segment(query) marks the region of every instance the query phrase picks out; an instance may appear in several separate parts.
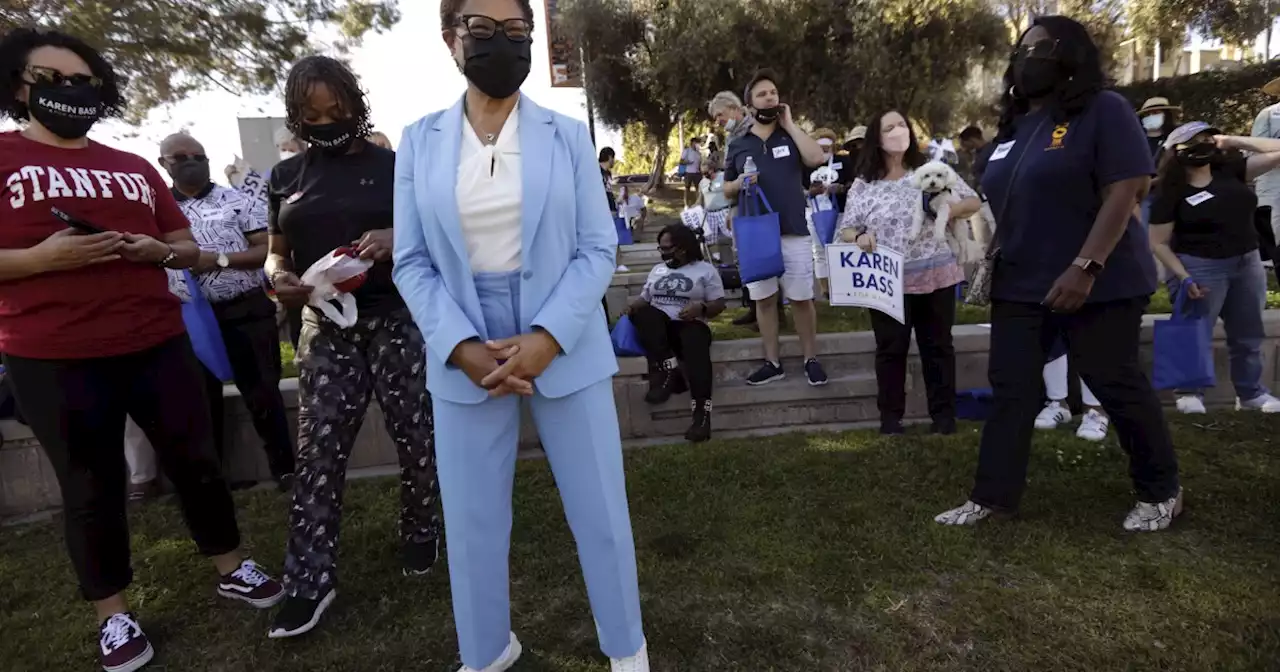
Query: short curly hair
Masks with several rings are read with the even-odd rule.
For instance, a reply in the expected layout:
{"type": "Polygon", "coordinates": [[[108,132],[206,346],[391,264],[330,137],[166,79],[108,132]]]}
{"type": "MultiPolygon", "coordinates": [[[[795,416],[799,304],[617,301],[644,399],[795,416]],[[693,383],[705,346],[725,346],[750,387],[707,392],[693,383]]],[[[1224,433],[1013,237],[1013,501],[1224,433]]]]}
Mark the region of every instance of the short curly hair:
{"type": "Polygon", "coordinates": [[[36,49],[47,46],[69,50],[85,61],[93,75],[101,80],[100,90],[102,115],[106,117],[121,117],[124,111],[125,103],[122,91],[126,81],[114,69],[101,53],[79,38],[59,31],[23,27],[14,29],[0,38],[0,113],[20,122],[28,121],[29,107],[17,98],[18,92],[24,83],[22,75],[28,64],[29,55],[36,49]]]}
{"type": "Polygon", "coordinates": [[[371,115],[366,95],[353,71],[343,62],[327,56],[313,55],[301,59],[289,70],[285,86],[286,128],[299,138],[304,138],[303,127],[303,112],[312,89],[317,84],[323,83],[329,88],[342,111],[355,121],[357,126],[356,137],[364,138],[372,132],[371,115]]]}
{"type": "MultiPolygon", "coordinates": [[[[455,26],[458,20],[463,6],[467,0],[441,0],[440,7],[440,17],[442,30],[455,26]]],[[[515,0],[520,9],[523,16],[530,24],[533,24],[534,17],[530,0],[515,0]]]]}

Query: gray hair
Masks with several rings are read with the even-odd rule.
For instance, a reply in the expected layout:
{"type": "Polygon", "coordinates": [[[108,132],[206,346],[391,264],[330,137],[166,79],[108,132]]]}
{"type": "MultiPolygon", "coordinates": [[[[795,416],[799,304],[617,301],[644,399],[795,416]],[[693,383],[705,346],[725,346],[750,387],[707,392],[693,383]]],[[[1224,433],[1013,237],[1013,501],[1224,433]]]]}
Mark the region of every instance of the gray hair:
{"type": "Polygon", "coordinates": [[[708,104],[708,114],[714,116],[719,112],[728,109],[742,109],[743,105],[740,98],[732,92],[726,90],[716,94],[708,104]]]}
{"type": "Polygon", "coordinates": [[[293,132],[286,127],[282,126],[274,133],[274,142],[276,146],[278,146],[289,141],[297,139],[293,132]]]}

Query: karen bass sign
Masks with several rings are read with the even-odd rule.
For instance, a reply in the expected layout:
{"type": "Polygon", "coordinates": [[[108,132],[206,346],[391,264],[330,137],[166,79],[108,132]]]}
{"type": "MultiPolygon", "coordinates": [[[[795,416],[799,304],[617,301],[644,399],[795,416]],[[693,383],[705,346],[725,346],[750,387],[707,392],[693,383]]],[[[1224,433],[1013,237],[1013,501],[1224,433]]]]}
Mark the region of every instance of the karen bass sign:
{"type": "Polygon", "coordinates": [[[865,252],[854,244],[831,244],[826,247],[830,272],[829,283],[831,305],[865,307],[879,311],[905,324],[902,284],[903,254],[884,247],[879,247],[873,252],[865,252]]]}

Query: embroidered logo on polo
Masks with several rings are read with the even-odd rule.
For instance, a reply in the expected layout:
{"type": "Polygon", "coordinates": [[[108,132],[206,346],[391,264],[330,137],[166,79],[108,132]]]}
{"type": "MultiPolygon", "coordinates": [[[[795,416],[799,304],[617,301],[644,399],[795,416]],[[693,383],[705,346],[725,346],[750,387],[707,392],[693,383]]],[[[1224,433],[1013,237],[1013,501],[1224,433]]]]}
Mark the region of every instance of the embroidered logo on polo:
{"type": "Polygon", "coordinates": [[[1065,147],[1064,141],[1069,129],[1069,122],[1056,125],[1051,134],[1051,140],[1050,144],[1045,151],[1049,151],[1061,149],[1065,147]]]}

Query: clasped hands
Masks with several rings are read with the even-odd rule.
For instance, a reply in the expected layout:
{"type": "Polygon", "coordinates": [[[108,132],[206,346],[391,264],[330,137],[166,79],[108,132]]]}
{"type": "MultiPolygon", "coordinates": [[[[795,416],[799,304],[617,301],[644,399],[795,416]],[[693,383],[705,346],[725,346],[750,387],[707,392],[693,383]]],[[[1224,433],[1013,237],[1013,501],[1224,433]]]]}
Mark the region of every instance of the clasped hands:
{"type": "Polygon", "coordinates": [[[544,330],[536,329],[532,332],[498,340],[482,341],[475,339],[465,341],[456,346],[448,361],[460,369],[478,386],[486,389],[492,398],[514,393],[523,396],[531,396],[533,392],[532,380],[542,374],[560,351],[560,346],[553,336],[544,330]]]}

